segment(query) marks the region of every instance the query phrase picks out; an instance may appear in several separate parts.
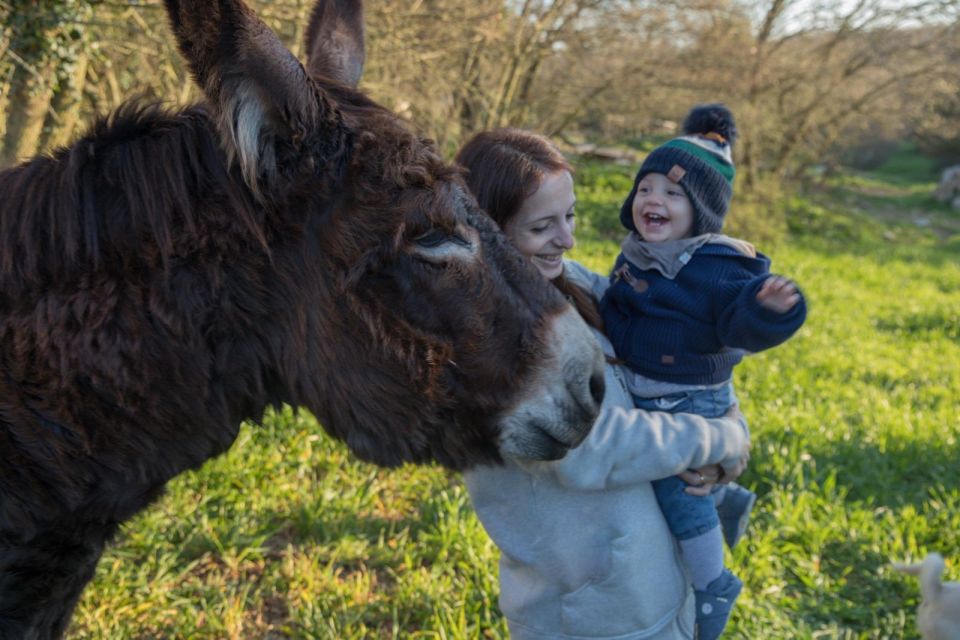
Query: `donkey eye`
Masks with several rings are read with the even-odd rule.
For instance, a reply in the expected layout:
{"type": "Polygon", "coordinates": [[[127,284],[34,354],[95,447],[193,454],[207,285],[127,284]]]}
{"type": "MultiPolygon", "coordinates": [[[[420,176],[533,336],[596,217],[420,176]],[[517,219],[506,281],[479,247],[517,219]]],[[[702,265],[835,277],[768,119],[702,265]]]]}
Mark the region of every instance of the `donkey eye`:
{"type": "Polygon", "coordinates": [[[450,239],[450,236],[442,230],[438,229],[432,229],[417,238],[413,241],[422,248],[433,248],[437,247],[450,239]]]}
{"type": "Polygon", "coordinates": [[[479,239],[477,232],[465,227],[454,230],[446,230],[441,227],[435,227],[424,232],[418,236],[414,237],[407,250],[416,259],[436,265],[444,265],[452,261],[469,261],[475,259],[479,248],[479,239]]]}

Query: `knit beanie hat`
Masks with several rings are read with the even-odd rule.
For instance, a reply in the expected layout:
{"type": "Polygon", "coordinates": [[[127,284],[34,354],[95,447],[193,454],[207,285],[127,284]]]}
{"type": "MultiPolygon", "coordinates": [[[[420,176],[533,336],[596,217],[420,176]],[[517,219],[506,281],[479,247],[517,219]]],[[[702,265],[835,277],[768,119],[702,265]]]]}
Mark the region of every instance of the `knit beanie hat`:
{"type": "Polygon", "coordinates": [[[673,139],[653,150],[645,159],[635,179],[632,190],[621,208],[620,221],[630,231],[637,231],[633,222],[632,207],[639,181],[648,173],[660,173],[681,186],[691,202],[694,214],[691,236],[720,232],[733,192],[732,188],[735,172],[732,157],[732,146],[738,136],[732,113],[722,103],[695,106],[683,121],[683,136],[673,139]]]}

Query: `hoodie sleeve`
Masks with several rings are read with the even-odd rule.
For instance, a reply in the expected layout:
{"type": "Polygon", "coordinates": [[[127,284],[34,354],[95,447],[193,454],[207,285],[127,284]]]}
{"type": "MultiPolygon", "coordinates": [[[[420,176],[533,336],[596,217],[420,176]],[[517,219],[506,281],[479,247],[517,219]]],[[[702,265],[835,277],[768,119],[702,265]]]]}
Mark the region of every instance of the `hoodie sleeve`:
{"type": "Polygon", "coordinates": [[[690,468],[697,468],[711,464],[719,464],[725,468],[731,468],[748,452],[749,442],[746,427],[741,421],[726,418],[708,419],[692,414],[672,414],[619,407],[604,407],[586,440],[559,461],[544,463],[563,486],[582,490],[602,490],[669,477],[690,468]]]}
{"type": "Polygon", "coordinates": [[[609,279],[591,271],[579,263],[571,260],[564,260],[565,275],[570,281],[588,292],[598,301],[602,298],[609,285],[609,279]]]}

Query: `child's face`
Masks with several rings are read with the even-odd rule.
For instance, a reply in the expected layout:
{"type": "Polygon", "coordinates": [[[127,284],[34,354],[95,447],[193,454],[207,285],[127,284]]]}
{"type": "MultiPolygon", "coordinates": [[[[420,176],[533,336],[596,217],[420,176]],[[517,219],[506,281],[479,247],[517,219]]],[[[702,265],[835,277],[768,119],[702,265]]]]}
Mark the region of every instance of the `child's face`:
{"type": "Polygon", "coordinates": [[[632,206],[632,216],[635,227],[642,238],[648,242],[661,242],[681,239],[689,236],[693,225],[693,207],[683,188],[660,173],[649,173],[640,180],[632,206]]]}

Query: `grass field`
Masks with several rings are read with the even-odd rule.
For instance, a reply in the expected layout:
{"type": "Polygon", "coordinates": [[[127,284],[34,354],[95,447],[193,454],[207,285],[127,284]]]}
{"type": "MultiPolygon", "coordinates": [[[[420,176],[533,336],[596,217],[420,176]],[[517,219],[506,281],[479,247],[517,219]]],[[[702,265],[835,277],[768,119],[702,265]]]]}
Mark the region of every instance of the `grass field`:
{"type": "MultiPolygon", "coordinates": [[[[774,270],[797,279],[809,299],[810,316],[799,335],[782,347],[750,358],[736,370],[736,385],[754,436],[753,459],[741,481],[760,495],[749,537],[728,560],[746,584],[726,638],[917,638],[914,613],[920,596],[915,580],[891,571],[889,561],[921,558],[930,549],[945,554],[951,579],[960,579],[960,235],[960,216],[930,202],[931,173],[885,168],[869,175],[842,176],[814,196],[786,200],[792,238],[763,249],[774,258],[774,270]],[[937,232],[916,220],[920,213],[938,218],[937,232]],[[911,214],[889,215],[907,206],[911,214]]],[[[496,551],[477,522],[459,478],[436,468],[378,469],[358,462],[325,435],[312,416],[285,411],[268,415],[261,426],[246,425],[230,453],[172,482],[167,496],[128,525],[102,561],[77,610],[69,638],[101,638],[506,638],[506,628],[497,610],[496,551]]],[[[585,167],[579,174],[580,243],[573,256],[601,272],[611,265],[621,232],[615,215],[630,183],[631,170],[585,167]]]]}

